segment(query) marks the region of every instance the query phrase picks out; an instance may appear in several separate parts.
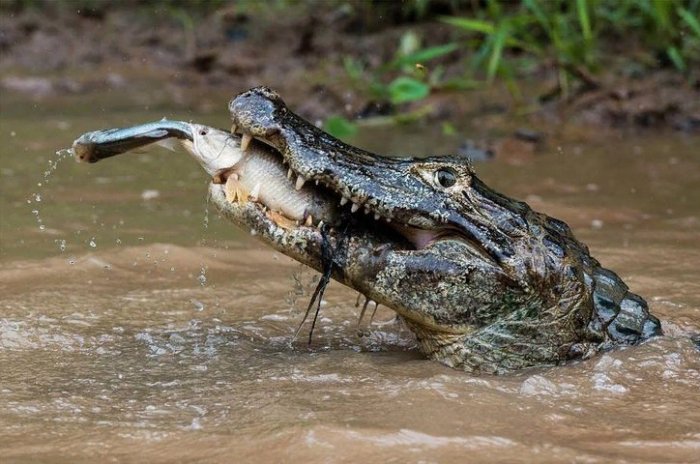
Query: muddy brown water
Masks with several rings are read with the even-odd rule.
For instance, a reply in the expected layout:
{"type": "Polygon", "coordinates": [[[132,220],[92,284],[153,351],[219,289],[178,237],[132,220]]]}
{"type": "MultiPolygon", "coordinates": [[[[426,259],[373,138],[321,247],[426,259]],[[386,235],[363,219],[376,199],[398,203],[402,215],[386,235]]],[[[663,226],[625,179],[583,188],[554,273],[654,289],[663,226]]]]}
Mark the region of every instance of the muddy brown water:
{"type": "MultiPolygon", "coordinates": [[[[206,205],[206,177],[187,156],[157,150],[115,158],[87,166],[65,160],[50,174],[55,151],[86,130],[141,122],[167,116],[226,126],[225,109],[197,114],[164,103],[146,108],[139,98],[120,97],[105,101],[75,98],[36,103],[4,93],[0,132],[2,206],[0,290],[0,461],[5,462],[458,462],[698,462],[700,445],[700,354],[689,337],[700,332],[700,159],[697,150],[700,138],[675,134],[598,133],[595,138],[574,135],[548,145],[530,161],[515,165],[500,161],[476,167],[487,183],[571,224],[599,260],[622,275],[632,289],[647,298],[653,312],[662,319],[667,336],[557,368],[533,369],[503,377],[469,375],[424,359],[416,350],[411,335],[382,308],[371,325],[358,326],[354,292],[335,283],[329,287],[312,345],[291,341],[316,276],[218,218],[206,205]]],[[[441,152],[458,143],[428,126],[368,129],[354,142],[381,152],[441,152]]]]}

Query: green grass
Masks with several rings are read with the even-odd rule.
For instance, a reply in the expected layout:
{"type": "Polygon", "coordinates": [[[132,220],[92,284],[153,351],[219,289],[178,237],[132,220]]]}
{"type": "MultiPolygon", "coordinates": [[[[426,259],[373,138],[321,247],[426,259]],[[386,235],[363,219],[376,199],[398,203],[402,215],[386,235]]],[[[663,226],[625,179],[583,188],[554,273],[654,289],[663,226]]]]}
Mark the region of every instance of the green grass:
{"type": "MultiPolygon", "coordinates": [[[[416,0],[403,2],[405,15],[421,19],[448,3],[452,9],[450,16],[439,16],[438,20],[453,27],[455,31],[454,42],[423,48],[419,36],[408,30],[397,46],[395,57],[386,64],[375,69],[369,69],[356,57],[344,57],[346,70],[357,90],[364,91],[372,98],[391,102],[397,105],[423,100],[437,89],[469,89],[502,81],[516,100],[521,101],[522,97],[518,82],[536,67],[553,67],[557,81],[557,88],[547,96],[565,98],[578,91],[599,87],[599,76],[610,68],[610,62],[625,60],[627,69],[644,70],[667,67],[688,75],[700,67],[700,0],[530,0],[512,1],[486,0],[482,2],[437,0],[416,0]],[[431,66],[432,61],[445,56],[456,58],[461,56],[466,63],[464,75],[444,79],[442,66],[431,66]]],[[[409,113],[421,112],[412,107],[409,113]]]]}
{"type": "Polygon", "coordinates": [[[610,54],[619,52],[620,46],[640,47],[650,58],[646,62],[655,62],[658,67],[670,65],[680,72],[686,72],[700,62],[700,0],[523,0],[518,4],[488,0],[484,8],[475,11],[469,16],[448,16],[440,19],[464,33],[465,48],[473,47],[473,57],[470,61],[471,73],[483,72],[488,83],[499,77],[505,79],[515,88],[514,83],[518,61],[506,58],[515,55],[527,55],[543,63],[551,62],[558,71],[560,93],[566,97],[573,85],[596,86],[595,75],[600,71],[610,54]]]}
{"type": "MultiPolygon", "coordinates": [[[[377,67],[370,67],[362,56],[343,56],[342,61],[351,86],[369,99],[390,102],[406,115],[423,113],[414,105],[439,90],[467,90],[499,83],[504,83],[517,101],[522,100],[519,82],[534,70],[552,68],[557,79],[557,87],[550,96],[565,98],[579,91],[597,87],[601,75],[611,69],[611,64],[637,72],[664,67],[689,76],[697,75],[700,64],[700,0],[405,0],[401,1],[359,0],[155,0],[126,0],[116,3],[110,0],[1,0],[0,12],[25,9],[98,12],[104,9],[134,8],[169,17],[180,25],[191,43],[197,21],[224,8],[235,8],[252,16],[271,11],[284,18],[284,12],[321,8],[354,17],[354,21],[371,31],[400,24],[407,25],[391,59],[377,67]],[[452,37],[445,43],[428,42],[409,25],[429,20],[439,21],[451,27],[452,37]],[[464,62],[463,74],[447,73],[444,63],[464,62]]],[[[338,117],[329,123],[330,128],[346,135],[355,130],[351,122],[338,117]]]]}

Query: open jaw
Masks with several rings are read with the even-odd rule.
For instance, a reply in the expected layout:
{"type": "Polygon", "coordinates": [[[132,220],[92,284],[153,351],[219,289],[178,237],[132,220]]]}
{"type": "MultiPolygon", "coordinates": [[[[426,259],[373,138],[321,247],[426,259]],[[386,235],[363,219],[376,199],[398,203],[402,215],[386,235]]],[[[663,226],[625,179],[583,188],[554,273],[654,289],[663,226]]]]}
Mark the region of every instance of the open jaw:
{"type": "Polygon", "coordinates": [[[333,191],[340,203],[348,205],[351,212],[357,214],[364,213],[369,217],[400,231],[419,250],[440,238],[454,238],[468,242],[475,252],[483,254],[486,259],[496,262],[513,255],[512,242],[504,234],[493,233],[491,218],[474,210],[473,206],[481,201],[481,192],[487,189],[474,176],[467,159],[462,157],[431,157],[421,158],[381,156],[342,142],[292,112],[275,92],[265,87],[258,87],[238,95],[228,104],[234,126],[232,131],[241,133],[244,140],[252,140],[269,145],[282,155],[283,161],[290,168],[297,183],[317,182],[333,191]],[[446,179],[451,181],[450,185],[442,183],[446,179]]]}
{"type": "MultiPolygon", "coordinates": [[[[343,181],[337,177],[333,183],[329,177],[308,172],[300,174],[291,166],[299,166],[290,152],[282,153],[258,138],[241,143],[242,156],[234,164],[213,173],[210,193],[215,203],[231,219],[248,227],[253,234],[260,235],[264,240],[273,242],[294,236],[298,239],[303,236],[312,241],[318,242],[322,241],[321,228],[330,239],[338,239],[340,233],[352,230],[355,235],[362,230],[362,235],[373,248],[390,245],[400,249],[422,249],[443,235],[437,231],[421,229],[383,215],[381,210],[372,207],[379,202],[365,196],[362,206],[357,199],[345,195],[348,190],[343,181]]],[[[194,146],[186,147],[203,165],[207,162],[198,150],[198,136],[195,131],[194,146]]],[[[281,251],[290,254],[287,241],[278,245],[281,251]]],[[[239,140],[238,135],[233,133],[232,139],[239,140]]],[[[298,256],[293,256],[303,262],[308,261],[298,256]]]]}
{"type": "MultiPolygon", "coordinates": [[[[426,329],[464,333],[467,327],[441,324],[421,314],[420,304],[405,305],[400,294],[395,294],[377,283],[381,278],[389,278],[389,271],[412,259],[416,266],[441,266],[434,261],[442,255],[439,249],[445,242],[467,244],[451,230],[426,230],[403,222],[401,217],[392,218],[384,217],[371,207],[377,202],[368,195],[363,208],[343,194],[355,171],[348,170],[349,180],[341,174],[333,176],[305,171],[305,175],[296,173],[294,166],[301,164],[292,151],[281,152],[256,138],[246,144],[246,149],[236,163],[213,173],[210,188],[211,200],[224,216],[280,252],[323,273],[328,270],[329,259],[332,263],[331,275],[336,280],[358,291],[367,298],[390,308],[426,329]],[[332,249],[331,256],[327,256],[328,248],[332,249]],[[274,198],[270,195],[273,191],[278,195],[274,198]]],[[[191,153],[204,165],[207,158],[195,130],[195,151],[191,153]]],[[[232,134],[231,139],[239,140],[238,135],[232,134]]]]}
{"type": "Polygon", "coordinates": [[[323,273],[313,298],[319,295],[331,277],[399,313],[416,335],[421,352],[452,367],[501,373],[527,366],[553,364],[587,356],[616,344],[632,344],[661,333],[659,321],[650,314],[644,300],[631,292],[618,276],[600,266],[565,223],[531,210],[527,205],[497,193],[480,181],[462,157],[392,158],[376,155],[341,142],[291,112],[277,94],[262,86],[236,96],[229,104],[234,127],[231,132],[179,121],[162,121],[121,129],[112,129],[83,134],[72,147],[79,161],[92,162],[170,138],[176,138],[211,177],[210,196],[225,217],[282,253],[323,273]]]}

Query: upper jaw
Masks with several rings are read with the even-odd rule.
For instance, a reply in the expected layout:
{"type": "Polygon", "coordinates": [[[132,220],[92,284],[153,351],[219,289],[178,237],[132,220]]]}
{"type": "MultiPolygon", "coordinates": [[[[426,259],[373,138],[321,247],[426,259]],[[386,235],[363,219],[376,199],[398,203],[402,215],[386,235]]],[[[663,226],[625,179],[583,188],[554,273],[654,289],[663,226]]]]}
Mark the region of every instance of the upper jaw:
{"type": "Polygon", "coordinates": [[[312,181],[322,184],[338,194],[341,205],[348,203],[352,212],[363,211],[376,219],[420,229],[437,231],[451,229],[479,246],[496,262],[503,264],[512,253],[509,243],[497,232],[488,231],[493,225],[478,218],[465,217],[458,204],[453,204],[443,195],[439,195],[410,172],[410,166],[417,160],[382,157],[343,143],[309,123],[289,110],[277,93],[265,87],[257,87],[239,95],[230,101],[229,106],[234,127],[246,137],[252,137],[269,145],[281,153],[291,172],[297,175],[297,184],[312,181]],[[379,177],[371,171],[379,171],[383,174],[379,177]]]}
{"type": "Polygon", "coordinates": [[[398,220],[405,224],[420,227],[439,226],[441,219],[427,215],[416,215],[415,198],[431,199],[430,189],[412,176],[407,176],[406,168],[410,161],[378,156],[339,141],[288,110],[278,94],[265,87],[258,87],[243,93],[234,98],[229,105],[234,129],[247,137],[252,137],[271,146],[280,153],[301,184],[312,181],[325,186],[338,194],[341,204],[349,204],[352,212],[363,210],[373,217],[387,221],[398,220]],[[381,171],[382,177],[378,176],[371,171],[381,171]]]}

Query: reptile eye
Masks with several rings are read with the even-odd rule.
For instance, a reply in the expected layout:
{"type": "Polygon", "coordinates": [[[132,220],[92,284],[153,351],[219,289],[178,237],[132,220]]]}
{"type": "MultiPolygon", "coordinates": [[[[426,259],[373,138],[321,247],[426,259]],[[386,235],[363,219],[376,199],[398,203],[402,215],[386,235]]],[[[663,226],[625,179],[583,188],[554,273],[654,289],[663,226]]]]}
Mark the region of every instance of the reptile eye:
{"type": "Polygon", "coordinates": [[[438,184],[444,188],[448,188],[453,186],[456,182],[457,178],[456,177],[456,173],[452,169],[442,168],[444,169],[439,169],[435,172],[434,176],[435,180],[438,184]]]}

